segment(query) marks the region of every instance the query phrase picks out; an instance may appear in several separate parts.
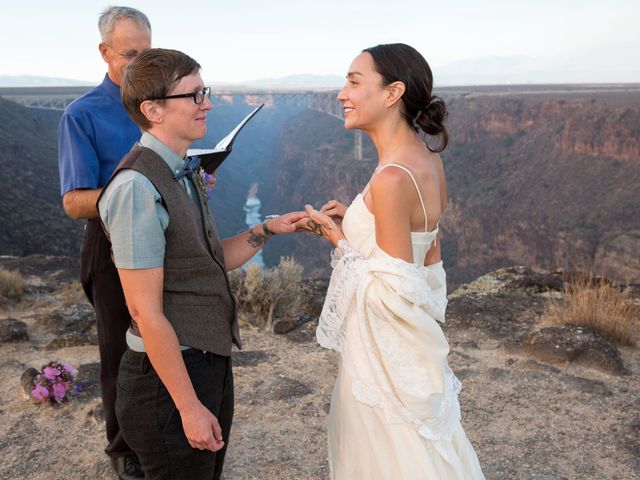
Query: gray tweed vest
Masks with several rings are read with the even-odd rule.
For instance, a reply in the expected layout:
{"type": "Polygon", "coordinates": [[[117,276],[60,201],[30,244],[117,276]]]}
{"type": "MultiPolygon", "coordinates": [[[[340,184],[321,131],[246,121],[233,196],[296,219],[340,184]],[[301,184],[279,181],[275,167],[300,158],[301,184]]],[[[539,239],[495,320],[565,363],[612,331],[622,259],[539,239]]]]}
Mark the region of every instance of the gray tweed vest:
{"type": "MultiPolygon", "coordinates": [[[[158,191],[169,214],[169,223],[165,233],[165,241],[163,308],[166,316],[176,333],[180,344],[224,356],[230,356],[233,342],[241,349],[241,344],[237,319],[237,303],[231,291],[225,268],[221,243],[200,188],[191,179],[193,187],[198,193],[200,209],[194,202],[187,191],[173,177],[173,172],[163,159],[150,149],[136,145],[121,161],[103,191],[122,169],[132,169],[147,177],[158,191]]],[[[132,330],[138,331],[134,322],[132,330]]]]}

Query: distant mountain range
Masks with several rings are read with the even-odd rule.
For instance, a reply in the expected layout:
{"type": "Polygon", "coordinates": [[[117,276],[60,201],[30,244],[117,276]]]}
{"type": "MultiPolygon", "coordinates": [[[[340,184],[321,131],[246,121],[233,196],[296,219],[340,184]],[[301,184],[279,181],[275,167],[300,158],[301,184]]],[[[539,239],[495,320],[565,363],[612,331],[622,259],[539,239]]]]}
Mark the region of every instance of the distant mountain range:
{"type": "Polygon", "coordinates": [[[561,57],[551,60],[544,60],[523,56],[497,56],[467,59],[448,63],[440,66],[433,66],[434,79],[437,86],[468,85],[548,84],[585,83],[632,83],[640,81],[640,62],[631,59],[627,63],[609,60],[615,52],[602,51],[570,57],[561,57]]]}
{"type": "Polygon", "coordinates": [[[25,75],[0,75],[0,87],[38,87],[61,86],[84,86],[97,84],[99,82],[90,82],[78,80],[63,78],[39,76],[25,75]]]}
{"type": "MultiPolygon", "coordinates": [[[[544,59],[525,56],[492,56],[459,60],[442,65],[432,65],[436,86],[543,84],[589,83],[627,83],[640,82],[640,60],[623,58],[621,52],[629,50],[605,47],[548,59],[544,59]]],[[[209,79],[214,85],[237,89],[248,88],[273,89],[307,89],[320,90],[341,88],[344,83],[344,77],[340,75],[293,74],[288,76],[233,82],[228,82],[209,79]]],[[[73,86],[98,84],[98,80],[90,82],[71,79],[23,75],[0,75],[0,87],[73,86]]]]}
{"type": "MultiPolygon", "coordinates": [[[[336,75],[322,75],[301,74],[275,78],[270,78],[229,83],[213,80],[210,81],[217,86],[241,88],[244,87],[266,89],[311,89],[316,90],[333,89],[337,89],[341,88],[344,82],[344,77],[336,75]]],[[[0,75],[0,88],[11,87],[40,87],[63,86],[89,86],[99,84],[98,79],[94,82],[76,80],[72,79],[40,76],[22,75],[0,75]]]]}

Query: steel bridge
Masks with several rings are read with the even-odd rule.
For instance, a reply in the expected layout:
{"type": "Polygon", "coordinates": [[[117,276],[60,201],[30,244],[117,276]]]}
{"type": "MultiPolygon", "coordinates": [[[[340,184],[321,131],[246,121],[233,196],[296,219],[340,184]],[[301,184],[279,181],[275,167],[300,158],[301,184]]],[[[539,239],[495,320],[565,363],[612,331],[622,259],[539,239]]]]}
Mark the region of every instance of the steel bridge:
{"type": "MultiPolygon", "coordinates": [[[[321,112],[341,120],[344,120],[342,107],[336,98],[338,91],[306,91],[302,90],[276,91],[227,91],[220,90],[212,92],[211,100],[214,105],[257,105],[263,103],[268,107],[287,106],[296,106],[321,112]]],[[[0,96],[29,108],[36,108],[62,111],[73,101],[92,87],[25,87],[23,88],[0,88],[0,96]]],[[[357,160],[362,160],[362,132],[354,130],[354,155],[357,160]]]]}

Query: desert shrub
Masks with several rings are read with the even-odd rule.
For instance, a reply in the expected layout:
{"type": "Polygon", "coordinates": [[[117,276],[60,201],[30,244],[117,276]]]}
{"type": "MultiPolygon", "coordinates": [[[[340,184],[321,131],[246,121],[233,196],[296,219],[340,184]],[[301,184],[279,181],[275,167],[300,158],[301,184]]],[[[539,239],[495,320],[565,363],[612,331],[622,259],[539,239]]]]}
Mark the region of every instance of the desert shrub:
{"type": "Polygon", "coordinates": [[[272,331],[274,318],[285,317],[297,311],[302,303],[303,289],[301,283],[303,267],[294,260],[287,257],[282,257],[278,266],[267,269],[262,269],[254,264],[249,266],[244,274],[243,285],[238,288],[240,304],[254,315],[257,326],[263,328],[268,331],[272,331]]]}
{"type": "Polygon", "coordinates": [[[11,271],[0,267],[0,303],[4,303],[5,300],[11,297],[19,297],[23,292],[25,288],[25,283],[20,274],[16,271],[11,271]]]}
{"type": "Polygon", "coordinates": [[[83,288],[81,284],[77,279],[73,281],[65,284],[64,283],[58,291],[58,293],[61,299],[61,305],[65,307],[79,304],[83,303],[87,303],[87,301],[83,288]]]}
{"type": "Polygon", "coordinates": [[[640,321],[638,308],[634,305],[628,293],[614,286],[602,279],[598,279],[591,275],[583,276],[574,275],[571,279],[565,279],[564,286],[563,298],[559,300],[550,300],[546,305],[542,320],[548,323],[565,325],[570,324],[589,327],[607,339],[625,345],[635,345],[640,331],[640,321]]]}
{"type": "Polygon", "coordinates": [[[232,292],[234,293],[239,301],[242,301],[246,295],[246,291],[244,285],[244,281],[246,276],[246,272],[242,269],[238,268],[227,273],[232,292]]]}

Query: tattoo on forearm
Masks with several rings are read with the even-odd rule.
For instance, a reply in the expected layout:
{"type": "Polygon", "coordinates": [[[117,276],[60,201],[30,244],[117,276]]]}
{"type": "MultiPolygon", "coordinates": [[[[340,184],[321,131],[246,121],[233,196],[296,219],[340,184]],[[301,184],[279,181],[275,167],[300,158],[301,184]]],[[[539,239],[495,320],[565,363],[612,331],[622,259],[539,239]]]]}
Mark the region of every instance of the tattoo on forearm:
{"type": "Polygon", "coordinates": [[[249,238],[248,236],[247,241],[252,247],[257,248],[263,247],[266,242],[267,238],[265,234],[261,233],[255,233],[252,228],[249,232],[249,238]]]}

